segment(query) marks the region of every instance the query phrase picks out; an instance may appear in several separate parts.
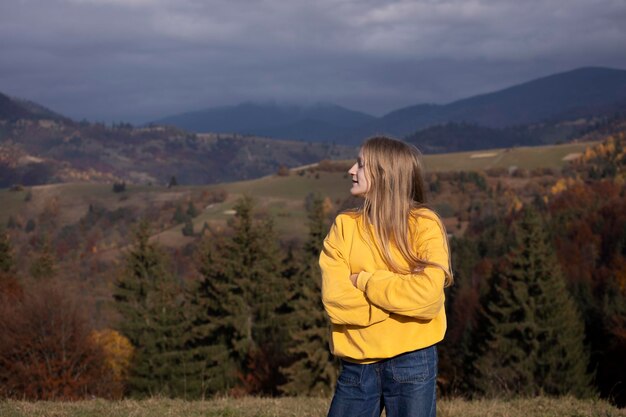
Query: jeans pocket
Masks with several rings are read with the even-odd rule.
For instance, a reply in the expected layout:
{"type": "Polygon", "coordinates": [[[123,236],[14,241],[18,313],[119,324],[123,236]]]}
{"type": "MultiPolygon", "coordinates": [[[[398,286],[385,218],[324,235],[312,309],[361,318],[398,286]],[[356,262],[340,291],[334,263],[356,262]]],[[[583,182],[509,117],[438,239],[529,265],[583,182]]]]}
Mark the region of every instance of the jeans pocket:
{"type": "Polygon", "coordinates": [[[399,355],[391,359],[390,364],[394,381],[401,383],[412,383],[423,382],[436,376],[437,362],[437,354],[435,345],[430,347],[418,350],[399,355]]]}
{"type": "Polygon", "coordinates": [[[338,383],[342,385],[349,386],[359,386],[361,383],[362,376],[365,365],[362,365],[342,360],[342,369],[338,379],[338,383]]]}

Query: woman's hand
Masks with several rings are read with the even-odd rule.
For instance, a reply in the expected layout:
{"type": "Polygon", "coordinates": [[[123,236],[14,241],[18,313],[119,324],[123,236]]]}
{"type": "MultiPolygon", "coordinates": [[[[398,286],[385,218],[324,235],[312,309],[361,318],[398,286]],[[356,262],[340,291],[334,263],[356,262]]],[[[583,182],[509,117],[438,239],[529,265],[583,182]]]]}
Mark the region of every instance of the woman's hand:
{"type": "Polygon", "coordinates": [[[350,280],[354,286],[355,287],[357,287],[357,283],[358,275],[360,274],[351,274],[350,276],[350,280]]]}

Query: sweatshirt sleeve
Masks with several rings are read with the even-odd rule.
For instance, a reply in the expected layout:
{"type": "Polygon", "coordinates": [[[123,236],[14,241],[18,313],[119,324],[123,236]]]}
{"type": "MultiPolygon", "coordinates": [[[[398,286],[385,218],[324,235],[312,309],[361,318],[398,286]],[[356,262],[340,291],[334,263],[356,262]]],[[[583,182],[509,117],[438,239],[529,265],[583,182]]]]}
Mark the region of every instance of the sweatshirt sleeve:
{"type": "Polygon", "coordinates": [[[354,287],[349,279],[351,272],[346,253],[341,222],[339,215],[324,242],[319,262],[322,273],[322,300],[326,311],[332,323],[339,324],[366,326],[386,320],[390,314],[369,301],[364,292],[354,287]]]}
{"type": "MultiPolygon", "coordinates": [[[[372,303],[392,313],[426,320],[430,320],[436,317],[445,304],[444,287],[445,275],[442,269],[435,266],[426,266],[423,271],[410,274],[399,274],[387,270],[365,271],[360,272],[357,281],[358,288],[364,292],[372,303]]],[[[436,263],[445,268],[449,268],[449,251],[444,229],[438,220],[427,218],[422,218],[417,239],[417,250],[422,259],[436,263]]]]}

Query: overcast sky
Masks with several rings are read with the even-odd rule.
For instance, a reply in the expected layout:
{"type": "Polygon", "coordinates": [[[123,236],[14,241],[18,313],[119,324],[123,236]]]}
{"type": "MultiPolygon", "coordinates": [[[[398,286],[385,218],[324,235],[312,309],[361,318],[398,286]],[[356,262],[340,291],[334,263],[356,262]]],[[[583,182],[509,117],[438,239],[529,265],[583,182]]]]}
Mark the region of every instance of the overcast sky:
{"type": "Polygon", "coordinates": [[[626,0],[417,0],[413,1],[321,0],[0,0],[0,93],[33,100],[74,119],[141,122],[181,112],[250,101],[300,103],[331,102],[378,116],[400,107],[426,102],[443,103],[583,66],[600,66],[626,69],[626,0]]]}

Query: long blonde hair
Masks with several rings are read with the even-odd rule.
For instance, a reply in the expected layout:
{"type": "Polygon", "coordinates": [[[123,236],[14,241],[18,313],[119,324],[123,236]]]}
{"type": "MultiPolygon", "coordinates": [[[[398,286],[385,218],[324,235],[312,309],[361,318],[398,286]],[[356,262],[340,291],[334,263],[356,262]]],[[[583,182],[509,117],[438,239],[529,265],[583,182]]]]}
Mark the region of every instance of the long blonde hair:
{"type": "MultiPolygon", "coordinates": [[[[419,258],[409,236],[419,232],[412,225],[417,223],[409,220],[420,215],[417,208],[425,208],[424,172],[421,160],[421,154],[417,148],[404,142],[383,136],[376,136],[365,141],[362,147],[363,161],[369,188],[364,197],[364,203],[358,211],[362,214],[363,227],[377,247],[389,269],[397,273],[412,273],[428,266],[438,267],[445,273],[445,286],[452,286],[453,278],[451,265],[442,265],[419,258]],[[408,270],[395,260],[390,252],[393,243],[409,266],[408,270]],[[373,230],[374,236],[370,236],[373,230]]],[[[446,228],[433,210],[444,235],[445,243],[449,249],[446,228]]]]}

